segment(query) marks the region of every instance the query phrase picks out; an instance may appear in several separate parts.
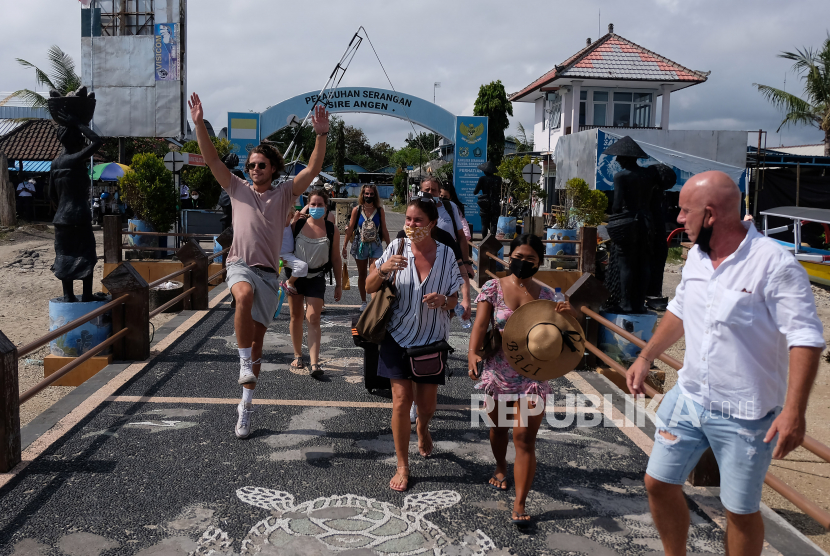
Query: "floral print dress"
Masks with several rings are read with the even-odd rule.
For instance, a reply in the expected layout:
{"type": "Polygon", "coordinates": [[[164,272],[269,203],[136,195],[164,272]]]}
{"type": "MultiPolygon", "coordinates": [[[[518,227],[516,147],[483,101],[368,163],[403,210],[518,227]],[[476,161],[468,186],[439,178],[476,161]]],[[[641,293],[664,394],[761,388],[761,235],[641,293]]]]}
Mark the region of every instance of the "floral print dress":
{"type": "MultiPolygon", "coordinates": [[[[502,349],[497,354],[490,358],[484,360],[482,376],[475,388],[480,389],[497,400],[504,395],[520,395],[518,396],[539,395],[546,403],[547,395],[551,393],[551,387],[547,381],[537,381],[528,379],[511,368],[502,349]]],[[[506,305],[499,280],[493,279],[485,283],[480,293],[476,299],[476,303],[485,301],[491,304],[494,309],[495,324],[502,332],[508,319],[514,311],[506,305]]],[[[542,288],[538,299],[553,300],[554,292],[547,288],[542,288]]]]}

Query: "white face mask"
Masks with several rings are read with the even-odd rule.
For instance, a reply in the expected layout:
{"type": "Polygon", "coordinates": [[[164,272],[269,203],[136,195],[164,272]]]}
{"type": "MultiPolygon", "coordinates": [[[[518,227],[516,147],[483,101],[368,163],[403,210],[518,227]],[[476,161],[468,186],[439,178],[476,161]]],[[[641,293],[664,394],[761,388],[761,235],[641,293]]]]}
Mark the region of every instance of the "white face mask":
{"type": "Polygon", "coordinates": [[[197,200],[199,199],[199,195],[198,194],[194,194],[191,196],[193,200],[197,200]]]}

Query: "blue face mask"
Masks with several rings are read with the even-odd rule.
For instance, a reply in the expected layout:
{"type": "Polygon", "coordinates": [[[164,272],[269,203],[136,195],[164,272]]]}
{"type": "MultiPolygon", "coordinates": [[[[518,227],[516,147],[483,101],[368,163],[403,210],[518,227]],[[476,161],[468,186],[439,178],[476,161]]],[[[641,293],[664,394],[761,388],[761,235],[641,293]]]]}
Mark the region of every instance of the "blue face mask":
{"type": "Polygon", "coordinates": [[[311,217],[315,219],[319,219],[323,217],[325,214],[325,208],[321,207],[310,207],[308,212],[311,217]]]}

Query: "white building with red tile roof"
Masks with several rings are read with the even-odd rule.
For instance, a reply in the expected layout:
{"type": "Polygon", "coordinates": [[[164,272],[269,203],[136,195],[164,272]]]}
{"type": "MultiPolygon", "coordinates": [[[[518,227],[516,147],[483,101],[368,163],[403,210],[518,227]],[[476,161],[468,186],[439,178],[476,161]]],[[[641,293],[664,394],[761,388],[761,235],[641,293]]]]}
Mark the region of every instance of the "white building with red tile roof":
{"type": "Polygon", "coordinates": [[[518,92],[510,96],[511,101],[535,104],[534,138],[537,149],[552,151],[559,137],[592,128],[654,128],[667,130],[669,126],[670,96],[672,92],[706,81],[709,72],[692,70],[636,44],[614,33],[612,23],[607,34],[584,48],[518,92]],[[658,96],[663,98],[660,120],[657,121],[656,107],[658,96]]]}

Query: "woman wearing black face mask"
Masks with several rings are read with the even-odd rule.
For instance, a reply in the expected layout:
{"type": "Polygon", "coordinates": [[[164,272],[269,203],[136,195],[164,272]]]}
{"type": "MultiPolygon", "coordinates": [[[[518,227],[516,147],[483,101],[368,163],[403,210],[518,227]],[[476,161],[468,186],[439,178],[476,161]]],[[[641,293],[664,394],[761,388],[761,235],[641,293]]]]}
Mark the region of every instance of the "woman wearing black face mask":
{"type": "MultiPolygon", "coordinates": [[[[544,246],[537,236],[526,234],[513,240],[510,247],[510,274],[504,278],[489,280],[483,287],[477,299],[477,314],[471,335],[468,356],[469,377],[480,382],[475,386],[497,401],[512,396],[524,397],[537,394],[543,404],[551,390],[549,383],[527,379],[511,368],[502,349],[493,356],[483,360],[477,353],[483,346],[484,337],[493,316],[495,325],[500,331],[504,329],[507,320],[518,307],[537,299],[554,300],[554,292],[536,282],[532,278],[544,260],[544,246]],[[482,373],[478,375],[478,364],[482,363],[482,373]]],[[[513,439],[516,455],[514,466],[514,479],[516,495],[513,507],[513,520],[529,520],[525,511],[525,503],[536,469],[535,439],[545,413],[522,416],[523,404],[516,401],[507,401],[517,413],[500,418],[517,423],[513,430],[513,439]]],[[[497,466],[488,482],[491,488],[501,491],[509,490],[506,455],[509,440],[507,427],[499,427],[499,403],[490,410],[489,417],[496,426],[490,428],[490,442],[497,466]]],[[[572,312],[569,302],[557,303],[556,312],[572,312]]],[[[533,409],[536,405],[531,401],[528,406],[533,409]]]]}
{"type": "Polygon", "coordinates": [[[349,225],[345,233],[345,239],[342,252],[343,259],[347,261],[347,245],[352,242],[351,252],[358,269],[358,287],[362,302],[360,310],[365,310],[367,303],[366,290],[367,268],[383,254],[382,241],[388,246],[390,241],[386,225],[385,216],[375,185],[371,184],[364,184],[361,189],[361,194],[357,206],[352,211],[349,225]]]}

